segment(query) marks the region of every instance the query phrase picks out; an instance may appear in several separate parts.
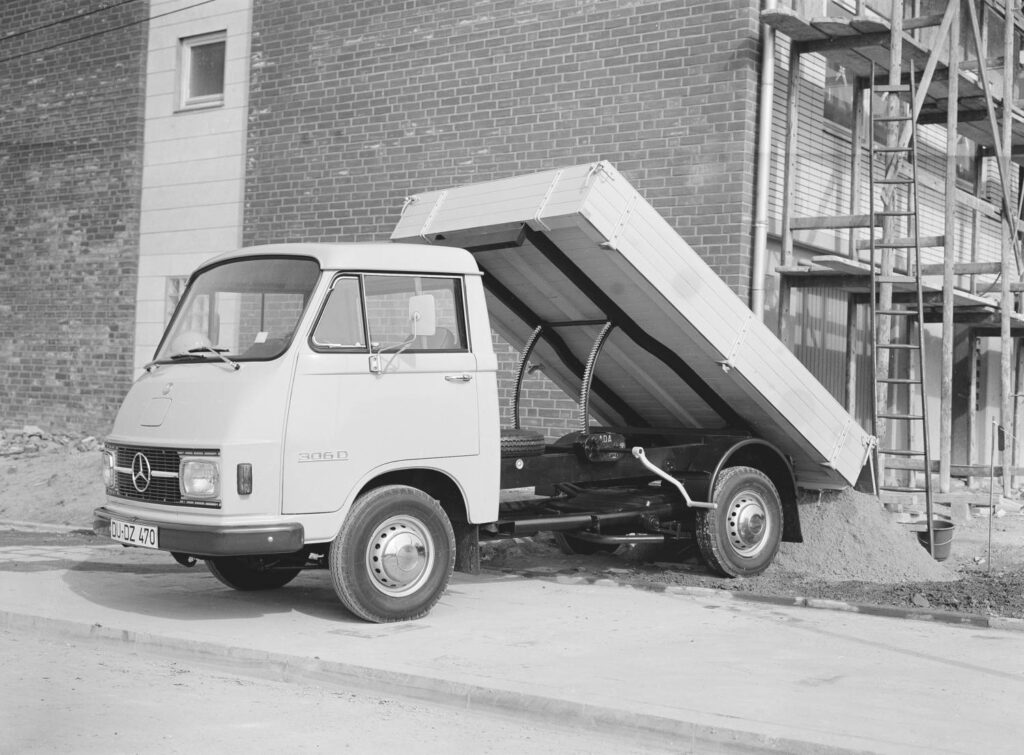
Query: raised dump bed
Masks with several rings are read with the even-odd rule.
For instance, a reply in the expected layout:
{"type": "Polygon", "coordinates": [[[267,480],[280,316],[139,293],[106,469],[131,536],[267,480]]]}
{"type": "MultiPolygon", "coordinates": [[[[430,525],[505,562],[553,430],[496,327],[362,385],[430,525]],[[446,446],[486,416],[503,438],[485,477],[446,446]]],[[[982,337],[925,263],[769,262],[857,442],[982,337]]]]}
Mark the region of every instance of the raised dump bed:
{"type": "Polygon", "coordinates": [[[590,391],[581,391],[591,416],[604,425],[644,432],[748,432],[771,441],[792,458],[800,487],[841,487],[856,482],[867,456],[871,437],[611,164],[600,162],[412,196],[390,239],[468,248],[484,272],[493,326],[514,345],[523,348],[538,326],[542,328],[529,359],[572,396],[589,380],[590,391]],[[598,358],[594,351],[606,326],[608,330],[598,358]]]}

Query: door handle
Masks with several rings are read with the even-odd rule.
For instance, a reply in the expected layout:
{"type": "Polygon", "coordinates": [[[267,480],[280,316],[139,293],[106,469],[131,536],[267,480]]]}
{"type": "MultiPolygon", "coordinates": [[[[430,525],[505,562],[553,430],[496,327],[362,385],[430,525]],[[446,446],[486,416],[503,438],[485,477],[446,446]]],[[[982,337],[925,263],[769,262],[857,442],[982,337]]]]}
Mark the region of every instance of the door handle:
{"type": "Polygon", "coordinates": [[[444,378],[446,381],[456,383],[467,383],[472,380],[472,376],[468,374],[461,374],[459,375],[446,375],[444,378]]]}

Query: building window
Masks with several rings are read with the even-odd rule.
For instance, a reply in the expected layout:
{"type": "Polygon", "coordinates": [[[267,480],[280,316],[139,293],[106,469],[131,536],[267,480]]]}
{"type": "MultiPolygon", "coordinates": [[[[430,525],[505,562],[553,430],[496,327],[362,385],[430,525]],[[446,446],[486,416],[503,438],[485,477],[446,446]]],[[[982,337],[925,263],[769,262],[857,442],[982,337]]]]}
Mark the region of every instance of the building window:
{"type": "Polygon", "coordinates": [[[955,162],[956,170],[956,179],[961,188],[975,194],[977,190],[980,174],[981,155],[978,145],[968,137],[957,135],[956,158],[955,162]]]}
{"type": "Polygon", "coordinates": [[[854,85],[853,77],[849,76],[844,66],[836,64],[831,59],[826,59],[824,102],[824,117],[828,120],[847,129],[852,129],[853,123],[854,85]]]}
{"type": "Polygon", "coordinates": [[[182,276],[180,277],[170,277],[166,279],[165,296],[165,305],[164,324],[166,325],[170,320],[183,294],[187,284],[188,276],[182,276]]]}
{"type": "Polygon", "coordinates": [[[187,109],[219,106],[224,104],[224,94],[226,39],[226,32],[221,32],[186,38],[180,41],[179,74],[180,108],[187,109]]]}

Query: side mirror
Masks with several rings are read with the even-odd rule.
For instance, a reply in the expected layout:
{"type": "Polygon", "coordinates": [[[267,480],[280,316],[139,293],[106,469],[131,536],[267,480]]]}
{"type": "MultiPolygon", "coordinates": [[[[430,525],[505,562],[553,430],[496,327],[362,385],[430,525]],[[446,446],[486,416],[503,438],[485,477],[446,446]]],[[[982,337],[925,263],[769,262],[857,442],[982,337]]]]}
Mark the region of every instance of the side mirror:
{"type": "Polygon", "coordinates": [[[436,333],[436,322],[435,301],[433,296],[429,294],[412,296],[409,300],[409,310],[410,330],[413,337],[432,336],[436,333]]]}

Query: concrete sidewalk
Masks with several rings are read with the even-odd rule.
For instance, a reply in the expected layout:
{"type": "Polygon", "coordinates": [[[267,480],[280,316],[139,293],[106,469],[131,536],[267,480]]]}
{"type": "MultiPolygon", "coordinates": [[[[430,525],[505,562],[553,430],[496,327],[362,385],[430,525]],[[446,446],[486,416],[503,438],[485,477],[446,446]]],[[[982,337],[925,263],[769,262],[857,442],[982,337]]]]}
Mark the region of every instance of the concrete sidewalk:
{"type": "Polygon", "coordinates": [[[1024,696],[1024,633],[738,601],[719,594],[658,594],[610,584],[570,584],[494,574],[473,577],[457,574],[444,598],[425,620],[375,626],[351,618],[338,603],[325,572],[307,572],[281,591],[242,594],[223,587],[202,566],[186,571],[163,553],[109,546],[76,548],[15,546],[0,549],[0,626],[146,647],[249,675],[401,694],[459,706],[546,717],[587,728],[611,726],[656,736],[680,751],[734,750],[916,752],[1019,752],[1021,729],[1015,703],[1024,696]]]}

